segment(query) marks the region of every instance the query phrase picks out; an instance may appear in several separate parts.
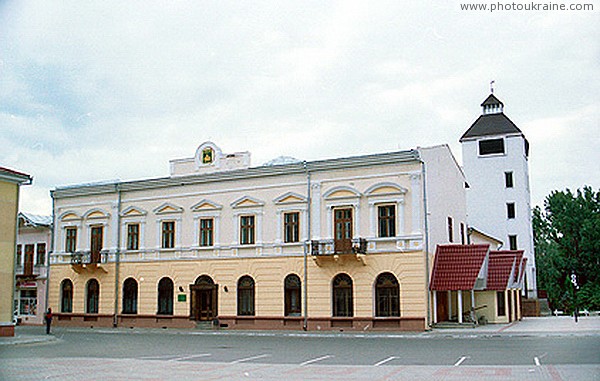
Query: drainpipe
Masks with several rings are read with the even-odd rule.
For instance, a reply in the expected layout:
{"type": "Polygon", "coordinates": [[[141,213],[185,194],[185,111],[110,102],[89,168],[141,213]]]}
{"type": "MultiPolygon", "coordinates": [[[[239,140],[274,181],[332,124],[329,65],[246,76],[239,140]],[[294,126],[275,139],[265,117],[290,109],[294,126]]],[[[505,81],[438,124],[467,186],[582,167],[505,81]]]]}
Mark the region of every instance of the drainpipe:
{"type": "MultiPolygon", "coordinates": [[[[51,229],[50,245],[50,249],[47,254],[46,263],[46,279],[45,302],[45,307],[46,309],[50,306],[48,305],[49,301],[50,277],[50,259],[51,255],[55,252],[55,230],[56,224],[55,217],[55,199],[51,193],[52,199],[52,222],[50,227],[51,229]]],[[[56,312],[63,312],[56,307],[56,312]]],[[[61,301],[59,298],[59,305],[63,303],[61,301]]]]}
{"type": "Polygon", "coordinates": [[[311,178],[306,161],[304,161],[303,166],[306,174],[307,182],[307,240],[304,246],[304,259],[303,257],[304,265],[303,300],[304,319],[303,322],[303,330],[307,332],[308,326],[308,313],[307,309],[308,305],[307,300],[308,271],[308,266],[307,262],[308,252],[310,250],[311,230],[311,178]]]}
{"type": "Polygon", "coordinates": [[[117,230],[117,243],[115,251],[115,293],[114,308],[113,327],[118,327],[118,312],[119,290],[119,280],[120,258],[121,227],[120,221],[121,219],[120,212],[121,214],[121,191],[119,183],[115,184],[115,188],[117,195],[117,214],[116,218],[117,230]]]}
{"type": "Polygon", "coordinates": [[[422,184],[424,216],[425,244],[425,275],[427,310],[427,326],[430,327],[431,325],[431,294],[429,289],[430,285],[429,254],[429,242],[428,219],[427,201],[426,178],[426,165],[422,158],[420,160],[421,164],[422,176],[422,184]]]}

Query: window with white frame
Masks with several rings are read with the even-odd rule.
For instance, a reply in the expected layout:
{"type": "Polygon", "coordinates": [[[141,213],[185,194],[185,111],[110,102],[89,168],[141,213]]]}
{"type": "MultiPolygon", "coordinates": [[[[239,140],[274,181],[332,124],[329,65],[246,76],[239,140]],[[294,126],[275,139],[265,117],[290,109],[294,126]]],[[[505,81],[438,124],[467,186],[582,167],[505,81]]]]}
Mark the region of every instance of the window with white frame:
{"type": "Polygon", "coordinates": [[[241,215],[240,218],[240,244],[244,245],[255,244],[255,215],[241,215]]]}
{"type": "Polygon", "coordinates": [[[300,212],[287,212],[283,214],[284,224],[284,242],[287,243],[299,242],[300,238],[299,237],[300,227],[299,229],[300,212]]]}

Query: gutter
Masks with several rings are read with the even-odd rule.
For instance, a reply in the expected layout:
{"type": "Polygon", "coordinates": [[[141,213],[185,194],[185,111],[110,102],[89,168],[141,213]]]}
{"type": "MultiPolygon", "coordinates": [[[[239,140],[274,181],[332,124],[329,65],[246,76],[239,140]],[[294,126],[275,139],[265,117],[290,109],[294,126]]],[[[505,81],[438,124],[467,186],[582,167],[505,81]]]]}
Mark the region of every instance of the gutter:
{"type": "Polygon", "coordinates": [[[115,251],[115,291],[114,310],[113,327],[118,327],[118,312],[119,290],[119,281],[120,259],[121,228],[121,222],[120,224],[121,216],[121,192],[120,185],[118,182],[115,186],[115,190],[117,194],[117,215],[116,219],[117,231],[117,243],[115,251]]]}
{"type": "Polygon", "coordinates": [[[303,296],[303,307],[304,313],[303,326],[303,330],[306,331],[308,330],[308,305],[307,301],[308,271],[308,262],[307,264],[308,251],[310,250],[311,232],[311,175],[306,161],[304,161],[303,166],[306,173],[307,183],[307,240],[304,246],[304,254],[303,263],[304,267],[303,296]]]}
{"type": "Polygon", "coordinates": [[[424,218],[425,240],[425,281],[426,289],[427,327],[431,327],[431,302],[430,281],[429,256],[429,244],[428,217],[427,200],[426,177],[426,164],[422,158],[418,158],[421,164],[422,178],[422,183],[424,218]]]}

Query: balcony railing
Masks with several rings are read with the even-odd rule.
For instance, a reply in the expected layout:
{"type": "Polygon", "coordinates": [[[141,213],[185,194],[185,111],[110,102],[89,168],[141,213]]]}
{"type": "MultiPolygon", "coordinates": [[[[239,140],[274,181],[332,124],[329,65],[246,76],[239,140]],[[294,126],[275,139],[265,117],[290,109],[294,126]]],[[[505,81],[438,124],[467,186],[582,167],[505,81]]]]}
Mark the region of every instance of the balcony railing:
{"type": "Polygon", "coordinates": [[[316,256],[328,255],[349,254],[367,254],[368,241],[364,238],[355,238],[351,240],[352,244],[348,249],[339,249],[339,247],[343,247],[345,245],[336,245],[335,239],[313,240],[311,242],[311,255],[316,256]],[[336,246],[338,248],[336,251],[336,246]]]}
{"type": "Polygon", "coordinates": [[[104,249],[103,251],[97,252],[92,253],[91,251],[79,251],[71,254],[71,264],[73,265],[102,264],[107,263],[107,259],[109,251],[104,249]]]}

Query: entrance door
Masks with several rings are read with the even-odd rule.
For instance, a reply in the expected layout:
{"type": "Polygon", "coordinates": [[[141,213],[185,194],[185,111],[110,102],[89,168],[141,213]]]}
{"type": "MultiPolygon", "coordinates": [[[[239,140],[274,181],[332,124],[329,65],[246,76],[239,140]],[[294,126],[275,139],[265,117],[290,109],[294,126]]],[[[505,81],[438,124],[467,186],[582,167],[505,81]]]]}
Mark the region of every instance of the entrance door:
{"type": "Polygon", "coordinates": [[[508,307],[507,305],[508,310],[509,322],[511,322],[514,320],[513,317],[513,311],[512,304],[513,306],[512,297],[512,290],[508,290],[508,307]]]}
{"type": "Polygon", "coordinates": [[[218,312],[217,303],[218,287],[209,276],[201,276],[196,280],[195,284],[190,285],[191,298],[190,313],[190,319],[198,321],[211,321],[218,316],[218,312]]]}
{"type": "Polygon", "coordinates": [[[352,219],[352,208],[345,208],[343,209],[334,209],[334,225],[335,229],[334,234],[335,235],[334,246],[335,253],[352,253],[352,238],[353,234],[352,219]]]}
{"type": "Polygon", "coordinates": [[[437,307],[436,305],[437,320],[438,322],[449,321],[448,310],[448,300],[447,291],[437,291],[436,299],[437,307]]]}

